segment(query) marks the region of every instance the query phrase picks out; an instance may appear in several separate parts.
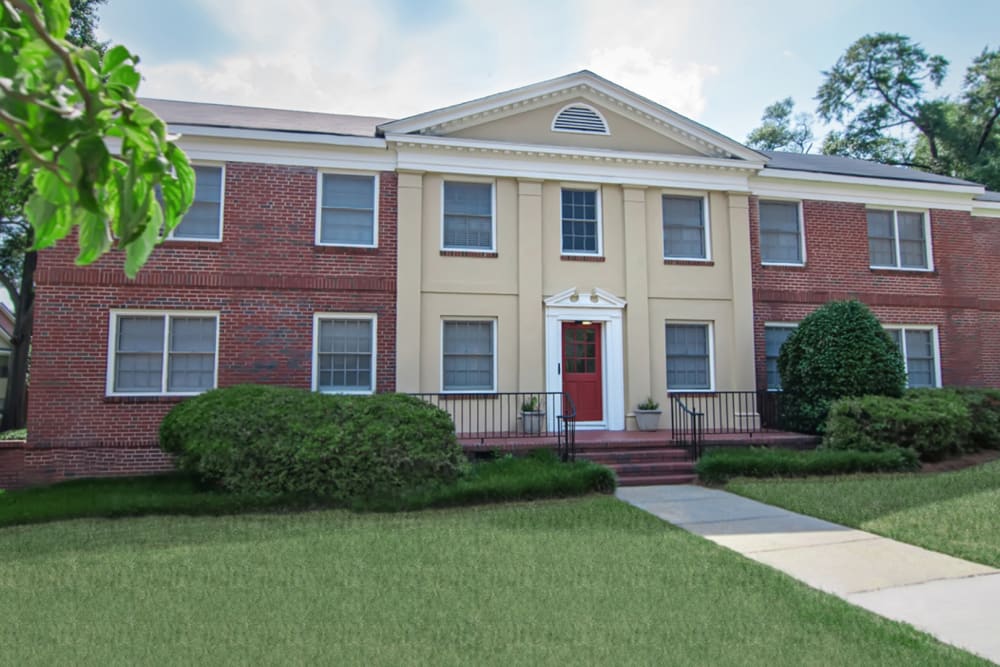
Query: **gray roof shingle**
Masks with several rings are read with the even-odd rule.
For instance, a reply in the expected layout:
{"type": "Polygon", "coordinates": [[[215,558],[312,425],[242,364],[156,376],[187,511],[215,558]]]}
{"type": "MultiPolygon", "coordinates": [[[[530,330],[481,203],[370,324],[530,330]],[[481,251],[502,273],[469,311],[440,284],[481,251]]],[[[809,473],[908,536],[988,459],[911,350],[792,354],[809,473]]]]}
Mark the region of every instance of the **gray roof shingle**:
{"type": "Polygon", "coordinates": [[[194,125],[216,127],[368,137],[374,137],[376,126],[391,119],[386,118],[322,113],[179,101],[148,98],[141,98],[140,102],[147,106],[170,124],[194,125]]]}
{"type": "Polygon", "coordinates": [[[964,180],[925,172],[910,168],[893,166],[847,157],[796,153],[776,151],[760,151],[770,159],[765,169],[790,170],[871,178],[932,183],[939,184],[975,186],[979,184],[964,180]]]}
{"type": "Polygon", "coordinates": [[[1000,192],[987,191],[975,197],[974,196],[974,200],[990,202],[996,202],[1000,203],[1000,192]]]}

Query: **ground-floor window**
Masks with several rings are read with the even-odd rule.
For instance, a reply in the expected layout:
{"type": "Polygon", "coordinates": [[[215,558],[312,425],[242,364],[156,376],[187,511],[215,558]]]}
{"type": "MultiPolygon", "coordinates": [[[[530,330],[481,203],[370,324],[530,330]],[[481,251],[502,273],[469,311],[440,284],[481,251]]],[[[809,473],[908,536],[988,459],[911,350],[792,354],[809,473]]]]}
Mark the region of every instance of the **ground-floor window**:
{"type": "Polygon", "coordinates": [[[778,370],[777,362],[781,347],[798,326],[791,324],[767,324],[764,329],[765,337],[765,358],[767,390],[781,391],[781,379],[778,370]]]}
{"type": "Polygon", "coordinates": [[[371,393],[375,390],[376,328],[376,316],[371,314],[316,314],[314,325],[313,387],[318,391],[336,393],[371,393]]]}
{"type": "Polygon", "coordinates": [[[447,320],[442,323],[442,390],[450,392],[495,392],[496,382],[495,372],[496,364],[496,320],[447,320]]]}
{"type": "Polygon", "coordinates": [[[666,325],[666,348],[667,386],[668,390],[712,390],[712,355],[711,326],[706,323],[668,323],[666,325]]]}
{"type": "Polygon", "coordinates": [[[938,370],[939,365],[937,333],[936,328],[927,326],[904,326],[888,325],[884,328],[900,348],[906,367],[908,387],[940,387],[940,380],[938,370]]]}
{"type": "Polygon", "coordinates": [[[112,313],[108,387],[110,394],[194,394],[216,387],[218,338],[218,317],[217,313],[187,312],[116,311],[112,313]]]}

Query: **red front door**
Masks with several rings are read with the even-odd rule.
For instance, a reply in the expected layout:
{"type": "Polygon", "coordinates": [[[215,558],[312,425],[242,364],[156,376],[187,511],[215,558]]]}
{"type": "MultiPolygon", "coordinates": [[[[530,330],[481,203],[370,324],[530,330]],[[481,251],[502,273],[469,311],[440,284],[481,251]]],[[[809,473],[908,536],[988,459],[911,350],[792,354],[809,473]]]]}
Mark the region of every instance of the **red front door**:
{"type": "Polygon", "coordinates": [[[601,355],[601,325],[591,323],[585,324],[564,322],[562,326],[562,369],[563,391],[569,394],[575,403],[578,421],[603,421],[603,403],[601,355]]]}

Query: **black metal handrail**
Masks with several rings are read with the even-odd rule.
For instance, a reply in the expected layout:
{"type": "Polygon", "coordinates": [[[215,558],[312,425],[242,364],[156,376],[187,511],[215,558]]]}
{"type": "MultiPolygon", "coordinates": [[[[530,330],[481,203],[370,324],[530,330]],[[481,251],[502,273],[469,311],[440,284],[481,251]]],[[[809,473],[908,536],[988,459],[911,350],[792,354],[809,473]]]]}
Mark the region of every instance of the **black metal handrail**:
{"type": "Polygon", "coordinates": [[[680,443],[687,449],[689,457],[693,460],[697,460],[701,457],[704,434],[702,423],[704,414],[688,407],[679,395],[670,395],[672,439],[680,443]]]}
{"type": "Polygon", "coordinates": [[[488,393],[410,393],[450,414],[455,424],[456,435],[462,440],[479,440],[484,446],[487,440],[540,439],[555,438],[557,453],[564,460],[575,460],[575,435],[576,409],[572,398],[564,392],[492,392],[488,393]]]}
{"type": "Polygon", "coordinates": [[[778,428],[780,420],[779,400],[780,392],[755,391],[667,392],[671,399],[679,399],[693,411],[703,414],[702,424],[703,432],[715,434],[746,434],[751,436],[755,433],[778,428]]]}

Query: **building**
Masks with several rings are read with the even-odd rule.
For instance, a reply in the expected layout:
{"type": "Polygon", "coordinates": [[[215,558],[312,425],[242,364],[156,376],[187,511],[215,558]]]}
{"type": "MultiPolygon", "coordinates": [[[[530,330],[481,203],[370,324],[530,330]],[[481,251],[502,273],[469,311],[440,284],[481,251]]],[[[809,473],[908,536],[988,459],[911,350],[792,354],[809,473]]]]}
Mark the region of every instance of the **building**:
{"type": "Polygon", "coordinates": [[[114,255],[88,267],[75,267],[72,241],[43,252],[39,261],[27,447],[1,452],[9,483],[20,484],[84,474],[131,474],[170,467],[156,445],[158,423],[172,405],[207,388],[252,381],[340,392],[402,391],[447,394],[474,402],[501,392],[568,391],[575,397],[580,428],[634,429],[633,408],[649,395],[664,403],[668,391],[717,392],[774,387],[773,358],[787,329],[829,298],[857,297],[871,305],[904,348],[911,383],[1000,385],[1000,277],[990,260],[1000,254],[1000,197],[975,183],[841,158],[757,152],[585,70],[563,77],[399,120],[149,100],[197,166],[198,192],[194,208],[133,282],[126,279],[114,255]]]}

